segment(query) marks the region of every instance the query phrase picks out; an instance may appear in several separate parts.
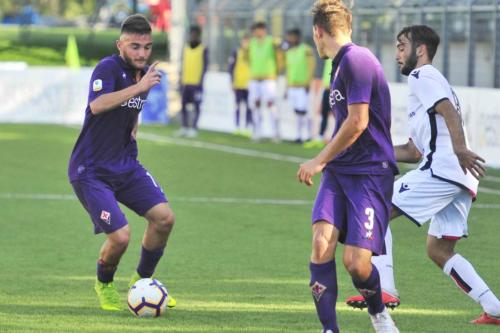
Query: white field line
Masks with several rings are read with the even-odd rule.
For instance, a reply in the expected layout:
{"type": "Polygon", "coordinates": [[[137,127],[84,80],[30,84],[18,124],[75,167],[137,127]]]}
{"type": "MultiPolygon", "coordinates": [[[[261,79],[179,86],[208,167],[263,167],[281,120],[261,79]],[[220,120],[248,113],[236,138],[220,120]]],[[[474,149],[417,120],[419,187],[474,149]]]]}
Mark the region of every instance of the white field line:
{"type": "MultiPolygon", "coordinates": [[[[252,198],[236,198],[214,197],[176,197],[171,200],[172,203],[208,203],[231,204],[265,205],[274,205],[278,206],[282,205],[293,206],[309,206],[313,204],[313,201],[296,199],[274,199],[252,198]]],[[[33,193],[11,193],[0,193],[0,200],[24,200],[47,201],[77,201],[76,195],[68,194],[33,193]]],[[[472,205],[473,208],[482,209],[500,209],[500,204],[485,204],[477,203],[472,205]]]]}
{"type": "MultiPolygon", "coordinates": [[[[190,147],[201,148],[233,154],[259,158],[296,163],[302,163],[306,160],[300,157],[273,153],[244,148],[239,148],[226,145],[211,143],[200,141],[170,137],[149,133],[143,133],[139,132],[139,137],[142,139],[154,142],[173,144],[190,147]]],[[[497,190],[485,187],[480,187],[478,192],[481,192],[496,195],[500,195],[500,190],[497,190]]],[[[485,180],[492,182],[496,182],[500,183],[500,177],[486,176],[485,180]]]]}
{"type": "Polygon", "coordinates": [[[186,139],[168,137],[150,133],[139,132],[139,138],[150,141],[155,142],[173,144],[197,148],[201,148],[245,156],[268,159],[296,163],[303,163],[307,159],[300,157],[280,154],[244,148],[240,148],[226,145],[186,139]]]}

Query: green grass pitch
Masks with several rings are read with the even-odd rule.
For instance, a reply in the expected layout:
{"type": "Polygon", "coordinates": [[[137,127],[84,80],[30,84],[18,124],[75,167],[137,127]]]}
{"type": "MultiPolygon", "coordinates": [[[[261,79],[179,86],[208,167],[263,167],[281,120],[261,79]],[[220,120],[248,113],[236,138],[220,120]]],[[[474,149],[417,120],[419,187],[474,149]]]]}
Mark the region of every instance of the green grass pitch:
{"type": "MultiPolygon", "coordinates": [[[[97,254],[104,236],[93,236],[91,221],[78,201],[74,199],[66,175],[67,161],[79,130],[75,128],[50,125],[16,125],[2,124],[0,132],[0,332],[207,332],[320,332],[308,285],[310,244],[310,213],[316,190],[299,184],[294,177],[299,163],[282,156],[311,157],[317,152],[289,144],[256,143],[226,134],[202,132],[197,140],[205,143],[201,146],[191,145],[192,140],[177,141],[172,139],[173,128],[144,126],[139,131],[148,134],[139,138],[140,159],[163,187],[177,216],[177,222],[164,257],[157,270],[156,277],[165,284],[177,299],[178,306],[163,317],[151,320],[134,318],[127,310],[120,313],[106,313],[99,310],[93,287],[97,254]],[[263,156],[244,156],[249,153],[262,152],[263,156]]],[[[498,327],[476,327],[467,322],[482,313],[480,307],[460,291],[425,255],[426,227],[418,228],[404,217],[392,222],[397,284],[403,304],[391,314],[402,332],[498,332],[498,327]]],[[[494,291],[500,295],[499,232],[499,204],[500,183],[491,176],[481,185],[494,191],[481,194],[470,215],[470,237],[460,242],[458,248],[473,264],[494,291]]],[[[343,332],[372,332],[366,311],[353,310],[344,305],[344,299],[355,291],[343,267],[339,264],[339,298],[337,306],[340,327],[343,332]]],[[[125,209],[132,231],[132,240],[116,275],[116,282],[125,302],[127,281],[138,261],[144,219],[125,209]]],[[[490,175],[500,177],[500,171],[489,170],[490,175]]]]}

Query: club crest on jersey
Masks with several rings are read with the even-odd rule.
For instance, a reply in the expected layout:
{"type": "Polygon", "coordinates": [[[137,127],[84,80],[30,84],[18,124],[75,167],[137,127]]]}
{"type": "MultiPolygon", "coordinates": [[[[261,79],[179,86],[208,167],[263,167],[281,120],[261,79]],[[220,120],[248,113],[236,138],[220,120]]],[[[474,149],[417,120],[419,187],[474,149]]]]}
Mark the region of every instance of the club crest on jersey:
{"type": "Polygon", "coordinates": [[[100,216],[101,220],[109,225],[111,224],[111,213],[107,211],[103,210],[102,211],[100,216]]]}
{"type": "Polygon", "coordinates": [[[100,79],[96,79],[98,80],[94,80],[93,83],[92,88],[93,86],[93,91],[96,92],[102,90],[103,86],[102,80],[100,79]]]}
{"type": "Polygon", "coordinates": [[[312,294],[315,300],[318,302],[324,293],[326,291],[327,287],[316,281],[311,287],[312,294]]]}
{"type": "Polygon", "coordinates": [[[409,185],[407,184],[402,183],[400,189],[399,188],[399,193],[402,193],[406,191],[410,190],[409,185]]]}
{"type": "Polygon", "coordinates": [[[419,76],[420,70],[417,70],[411,73],[411,75],[417,79],[419,79],[419,76]]]}

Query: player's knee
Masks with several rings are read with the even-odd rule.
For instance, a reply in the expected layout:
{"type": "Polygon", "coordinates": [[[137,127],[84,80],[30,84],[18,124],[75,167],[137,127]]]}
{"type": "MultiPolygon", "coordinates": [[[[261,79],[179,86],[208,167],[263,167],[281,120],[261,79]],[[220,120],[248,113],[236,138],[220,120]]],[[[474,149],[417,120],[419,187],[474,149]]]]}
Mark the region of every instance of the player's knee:
{"type": "Polygon", "coordinates": [[[323,263],[328,262],[332,260],[334,256],[334,246],[325,239],[321,237],[314,237],[313,239],[311,259],[312,263],[323,263]]]}
{"type": "Polygon", "coordinates": [[[175,223],[175,215],[172,210],[168,209],[166,209],[156,215],[150,222],[154,224],[156,229],[159,233],[165,234],[169,234],[173,227],[175,223]]]}
{"type": "Polygon", "coordinates": [[[108,238],[114,248],[118,250],[124,251],[127,247],[129,243],[130,239],[130,230],[127,226],[127,228],[123,228],[116,231],[109,235],[108,234],[108,238]]]}
{"type": "Polygon", "coordinates": [[[371,270],[371,266],[361,261],[347,260],[344,259],[344,265],[346,269],[349,273],[353,279],[360,281],[365,281],[370,276],[371,270]]]}
{"type": "Polygon", "coordinates": [[[441,268],[443,268],[446,262],[455,254],[454,249],[455,241],[451,241],[443,239],[429,238],[427,242],[427,255],[435,264],[441,268]]]}

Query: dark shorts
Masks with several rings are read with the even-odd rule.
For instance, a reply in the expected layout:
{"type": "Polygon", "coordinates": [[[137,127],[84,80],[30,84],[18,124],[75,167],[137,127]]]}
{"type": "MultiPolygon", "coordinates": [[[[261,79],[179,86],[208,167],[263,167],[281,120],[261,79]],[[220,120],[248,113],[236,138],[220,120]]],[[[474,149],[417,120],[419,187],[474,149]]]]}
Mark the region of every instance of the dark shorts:
{"type": "Polygon", "coordinates": [[[139,164],[136,169],[128,173],[106,178],[94,177],[76,180],[71,183],[75,193],[82,204],[89,214],[94,225],[94,232],[97,234],[103,232],[107,234],[111,233],[119,229],[128,224],[127,219],[119,207],[118,202],[123,204],[130,209],[142,217],[151,208],[160,203],[167,202],[167,198],[160,187],[146,169],[139,164]]]}
{"type": "Polygon", "coordinates": [[[203,91],[201,86],[189,85],[184,85],[182,91],[182,104],[200,104],[202,100],[203,91]]]}
{"type": "Polygon", "coordinates": [[[235,92],[236,104],[238,105],[242,103],[248,104],[248,90],[246,89],[235,89],[234,92],[235,92]]]}
{"type": "Polygon", "coordinates": [[[394,178],[393,174],[381,175],[352,175],[338,174],[325,169],[322,177],[312,212],[312,224],[323,220],[334,225],[340,232],[339,241],[345,244],[370,250],[375,254],[385,254],[385,248],[384,239],[391,213],[391,200],[393,189],[394,178]]]}

